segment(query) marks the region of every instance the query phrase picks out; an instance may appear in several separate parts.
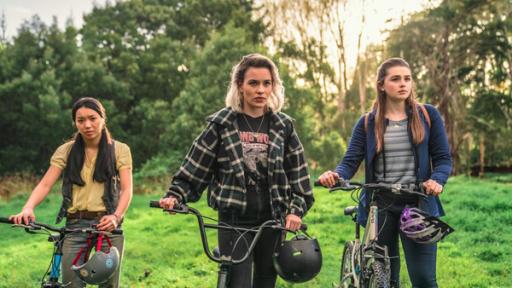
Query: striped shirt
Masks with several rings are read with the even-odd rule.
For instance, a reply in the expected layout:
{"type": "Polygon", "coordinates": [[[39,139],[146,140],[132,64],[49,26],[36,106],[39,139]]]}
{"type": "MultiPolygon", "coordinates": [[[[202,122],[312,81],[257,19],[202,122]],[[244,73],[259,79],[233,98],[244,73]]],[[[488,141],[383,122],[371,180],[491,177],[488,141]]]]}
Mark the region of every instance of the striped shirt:
{"type": "Polygon", "coordinates": [[[416,181],[415,168],[415,163],[413,151],[413,147],[410,141],[408,133],[408,119],[397,121],[393,121],[389,120],[384,136],[384,153],[379,153],[375,166],[375,174],[377,182],[396,183],[410,183],[416,181]]]}

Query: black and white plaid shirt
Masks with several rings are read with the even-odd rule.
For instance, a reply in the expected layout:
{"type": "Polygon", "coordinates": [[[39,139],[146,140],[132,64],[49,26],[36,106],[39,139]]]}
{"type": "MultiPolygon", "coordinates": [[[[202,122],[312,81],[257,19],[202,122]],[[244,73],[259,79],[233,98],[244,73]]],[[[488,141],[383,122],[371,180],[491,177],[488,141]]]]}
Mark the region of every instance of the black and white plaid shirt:
{"type": "MultiPolygon", "coordinates": [[[[199,199],[204,189],[208,186],[208,204],[215,209],[226,210],[233,209],[244,213],[247,207],[245,183],[243,164],[243,150],[238,131],[236,120],[236,113],[230,108],[225,108],[208,117],[208,124],[206,128],[195,140],[179,170],[174,176],[165,197],[173,195],[185,202],[195,202],[199,199]]],[[[293,214],[302,217],[312,205],[314,201],[307,165],[305,160],[303,147],[293,126],[292,119],[284,113],[275,113],[271,112],[269,132],[268,173],[269,186],[274,217],[282,217],[288,214],[293,214]]]]}

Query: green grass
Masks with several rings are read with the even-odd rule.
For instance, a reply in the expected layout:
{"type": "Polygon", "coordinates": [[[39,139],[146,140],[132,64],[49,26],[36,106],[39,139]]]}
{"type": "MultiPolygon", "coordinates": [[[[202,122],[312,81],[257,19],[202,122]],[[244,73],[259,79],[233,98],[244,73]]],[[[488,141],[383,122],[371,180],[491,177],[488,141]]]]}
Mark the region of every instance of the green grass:
{"type": "MultiPolygon", "coordinates": [[[[487,179],[452,177],[441,198],[448,215],[444,219],[457,230],[439,245],[437,274],[440,287],[512,287],[511,269],[512,247],[512,186],[509,176],[494,176],[487,179]]],[[[135,195],[125,223],[126,249],[122,272],[122,287],[215,287],[217,266],[207,259],[202,250],[196,222],[194,216],[184,215],[169,216],[156,209],[148,209],[148,200],[155,199],[160,195],[135,195]]],[[[340,193],[330,194],[324,189],[315,189],[316,204],[305,219],[309,226],[309,232],[318,238],[322,248],[324,263],[321,273],[313,280],[293,287],[331,287],[339,278],[339,260],[344,241],[353,238],[353,225],[349,218],[342,216],[342,208],[352,204],[349,195],[340,193]]],[[[12,229],[7,225],[0,225],[0,287],[36,287],[48,264],[52,248],[43,235],[30,235],[19,229],[12,229]]],[[[54,191],[37,209],[38,221],[53,223],[60,201],[59,193],[54,191]]],[[[17,212],[27,197],[23,195],[15,197],[8,203],[0,201],[0,217],[17,212]]],[[[215,215],[203,200],[192,205],[211,216],[215,215]]],[[[401,280],[403,287],[410,287],[405,265],[402,265],[401,280]]],[[[211,231],[210,236],[211,247],[216,245],[216,235],[211,231]]],[[[277,287],[291,287],[293,286],[279,279],[277,287]]]]}

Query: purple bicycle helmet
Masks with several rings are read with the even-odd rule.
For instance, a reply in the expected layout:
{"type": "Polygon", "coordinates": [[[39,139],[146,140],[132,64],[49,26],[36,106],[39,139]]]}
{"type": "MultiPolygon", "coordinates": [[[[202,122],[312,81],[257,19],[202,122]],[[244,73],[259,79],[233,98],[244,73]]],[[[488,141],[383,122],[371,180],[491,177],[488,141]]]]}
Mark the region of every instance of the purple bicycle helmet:
{"type": "Polygon", "coordinates": [[[427,244],[436,243],[454,231],[450,226],[436,217],[432,216],[425,212],[417,208],[406,207],[402,212],[400,218],[400,230],[409,238],[418,243],[427,244]]]}

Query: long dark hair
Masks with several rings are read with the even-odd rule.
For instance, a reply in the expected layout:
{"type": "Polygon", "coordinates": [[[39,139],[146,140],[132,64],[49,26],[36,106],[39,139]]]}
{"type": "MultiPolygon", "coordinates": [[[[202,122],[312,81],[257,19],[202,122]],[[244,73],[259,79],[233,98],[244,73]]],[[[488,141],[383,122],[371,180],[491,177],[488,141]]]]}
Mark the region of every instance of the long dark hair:
{"type": "MultiPolygon", "coordinates": [[[[381,89],[384,83],[384,81],[389,69],[398,66],[407,68],[413,73],[408,63],[403,58],[389,58],[380,65],[377,71],[377,80],[376,82],[377,98],[374,103],[372,108],[375,113],[375,129],[377,152],[383,151],[382,150],[384,140],[385,124],[386,100],[387,94],[381,89]]],[[[414,83],[413,83],[409,97],[405,101],[406,109],[410,109],[411,113],[411,119],[409,119],[412,132],[413,143],[417,145],[423,141],[425,134],[424,127],[422,123],[417,109],[418,103],[415,99],[415,94],[414,83]]]]}
{"type": "MultiPolygon", "coordinates": [[[[72,138],[74,142],[67,159],[67,164],[64,170],[63,179],[64,183],[72,183],[83,187],[85,183],[80,174],[84,163],[85,155],[85,144],[81,134],[77,131],[72,138]]],[[[94,171],[93,180],[97,182],[104,182],[113,176],[115,172],[112,163],[112,155],[111,151],[112,147],[112,139],[110,133],[106,127],[102,129],[94,171]]],[[[85,97],[77,100],[72,107],[72,114],[73,122],[75,122],[77,110],[84,107],[96,111],[106,122],[106,113],[104,107],[97,99],[89,97],[85,97]]]]}

